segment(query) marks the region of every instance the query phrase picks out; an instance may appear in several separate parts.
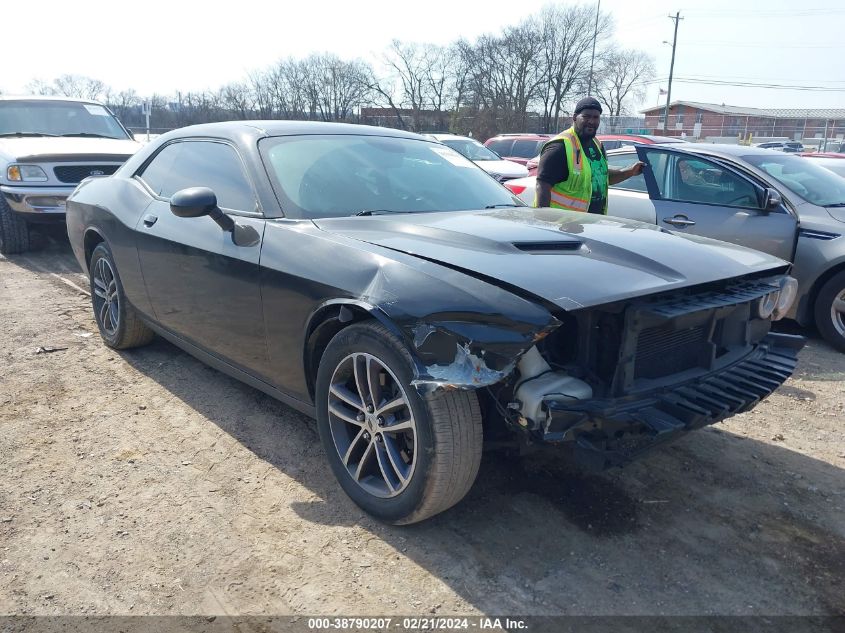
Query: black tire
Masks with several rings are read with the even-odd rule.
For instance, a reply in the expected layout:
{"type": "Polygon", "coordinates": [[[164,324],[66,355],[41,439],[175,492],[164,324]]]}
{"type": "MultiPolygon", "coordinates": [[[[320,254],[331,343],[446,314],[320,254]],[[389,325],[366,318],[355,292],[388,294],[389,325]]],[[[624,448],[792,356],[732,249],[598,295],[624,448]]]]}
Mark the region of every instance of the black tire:
{"type": "Polygon", "coordinates": [[[841,301],[845,301],[845,271],[841,271],[828,280],[821,288],[816,298],[814,309],[816,326],[825,340],[841,352],[845,352],[845,309],[836,310],[834,304],[842,307],[841,301]]]}
{"type": "Polygon", "coordinates": [[[25,220],[20,217],[12,211],[0,193],[0,253],[6,255],[24,253],[30,249],[29,228],[25,220]]]}
{"type": "Polygon", "coordinates": [[[339,332],[328,345],[320,361],[316,385],[316,406],[319,432],[328,461],[341,486],[351,499],[365,511],[382,521],[399,525],[419,522],[447,509],[460,501],[470,489],[477,475],[482,453],[482,422],[478,400],[474,391],[456,390],[439,392],[423,399],[411,385],[413,361],[401,340],[380,323],[370,321],[352,325],[339,332]],[[361,402],[357,408],[338,398],[338,389],[356,382],[357,373],[344,384],[344,377],[356,364],[376,369],[370,373],[381,380],[380,386],[369,385],[371,395],[375,387],[380,405],[387,412],[386,403],[404,398],[403,403],[377,419],[377,408],[367,418],[361,390],[352,394],[361,402]],[[357,441],[362,448],[356,473],[352,472],[352,447],[357,441]],[[354,477],[361,472],[371,447],[369,469],[374,475],[354,477]],[[391,425],[415,425],[413,432],[391,431],[391,425]],[[358,412],[358,422],[337,415],[339,404],[344,414],[358,412]],[[389,468],[399,456],[399,468],[389,468]],[[347,447],[347,463],[340,454],[347,447]],[[406,469],[404,480],[399,476],[400,468],[406,469]],[[331,417],[329,410],[330,397],[333,403],[331,417]]]}
{"type": "Polygon", "coordinates": [[[109,347],[116,349],[125,349],[147,345],[154,337],[154,333],[142,321],[133,307],[127,301],[111,251],[105,242],[101,242],[93,251],[89,266],[89,275],[93,312],[102,338],[109,347]]]}

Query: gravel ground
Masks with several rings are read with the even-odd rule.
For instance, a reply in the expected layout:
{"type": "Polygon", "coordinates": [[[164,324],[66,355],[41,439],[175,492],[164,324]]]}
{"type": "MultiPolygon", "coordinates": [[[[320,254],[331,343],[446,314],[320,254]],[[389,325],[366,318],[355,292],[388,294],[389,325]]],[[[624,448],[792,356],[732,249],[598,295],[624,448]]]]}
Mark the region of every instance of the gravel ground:
{"type": "Polygon", "coordinates": [[[4,335],[0,376],[0,451],[4,468],[0,491],[0,614],[189,614],[220,615],[273,614],[665,614],[814,615],[845,614],[845,357],[814,338],[804,350],[796,376],[753,411],[692,434],[624,469],[593,476],[570,469],[555,454],[520,461],[487,454],[477,483],[461,505],[420,525],[403,528],[386,527],[365,516],[343,495],[324,463],[313,420],[209,368],[160,339],[145,349],[120,354],[104,347],[97,334],[82,276],[66,243],[51,243],[45,251],[0,260],[0,326],[4,335]]]}

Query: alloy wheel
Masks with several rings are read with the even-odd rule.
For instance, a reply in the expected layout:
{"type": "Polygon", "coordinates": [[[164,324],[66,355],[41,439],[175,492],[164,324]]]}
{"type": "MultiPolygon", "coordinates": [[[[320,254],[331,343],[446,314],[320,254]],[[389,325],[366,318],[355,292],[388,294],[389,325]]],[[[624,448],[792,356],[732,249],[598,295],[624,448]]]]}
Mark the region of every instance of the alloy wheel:
{"type": "Polygon", "coordinates": [[[367,353],[353,353],[342,360],[333,371],[328,394],[328,417],[333,443],[341,462],[355,482],[368,493],[381,498],[393,497],[401,493],[410,483],[416,463],[416,451],[417,427],[408,397],[394,373],[379,358],[367,353]]]}
{"type": "Polygon", "coordinates": [[[841,336],[845,337],[845,289],[843,289],[834,299],[831,305],[831,320],[836,330],[841,336]]]}
{"type": "Polygon", "coordinates": [[[93,299],[95,312],[101,326],[108,336],[113,336],[119,327],[119,310],[120,306],[115,275],[110,263],[104,257],[100,257],[96,262],[93,273],[94,293],[93,299]]]}

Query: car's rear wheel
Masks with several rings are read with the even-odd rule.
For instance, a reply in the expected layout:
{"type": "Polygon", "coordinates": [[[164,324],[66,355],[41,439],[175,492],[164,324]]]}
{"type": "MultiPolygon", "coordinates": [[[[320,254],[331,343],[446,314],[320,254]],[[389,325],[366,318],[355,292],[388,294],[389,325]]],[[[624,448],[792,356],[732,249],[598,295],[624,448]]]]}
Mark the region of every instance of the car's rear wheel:
{"type": "Polygon", "coordinates": [[[0,193],[0,252],[4,255],[24,253],[30,249],[29,230],[28,223],[12,211],[0,193]]]}
{"type": "Polygon", "coordinates": [[[841,271],[835,275],[824,284],[817,295],[815,305],[815,315],[816,325],[825,340],[840,351],[845,352],[845,271],[841,271]]]}
{"type": "Polygon", "coordinates": [[[125,349],[145,345],[153,339],[154,334],[143,322],[126,298],[111,251],[104,241],[97,245],[92,254],[89,267],[90,283],[93,311],[102,338],[108,346],[117,349],[125,349]]]}
{"type": "Polygon", "coordinates": [[[400,340],[380,323],[366,322],[353,325],[339,332],[328,345],[320,362],[316,387],[318,428],[330,466],[345,492],[363,509],[377,518],[395,524],[408,524],[423,520],[447,509],[462,499],[475,481],[481,457],[482,439],[481,415],[476,394],[471,391],[448,391],[421,398],[412,385],[412,359],[400,340]]]}

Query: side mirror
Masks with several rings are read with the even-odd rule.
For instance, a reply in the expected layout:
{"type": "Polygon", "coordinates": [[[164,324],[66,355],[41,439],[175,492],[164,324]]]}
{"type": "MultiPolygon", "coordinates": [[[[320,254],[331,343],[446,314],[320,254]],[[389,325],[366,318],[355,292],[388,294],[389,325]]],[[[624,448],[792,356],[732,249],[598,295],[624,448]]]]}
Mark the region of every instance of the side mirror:
{"type": "Polygon", "coordinates": [[[205,187],[193,187],[178,191],[171,197],[170,204],[171,212],[178,217],[189,218],[199,217],[210,214],[215,209],[217,209],[217,201],[215,193],[209,188],[205,187]]]}
{"type": "Polygon", "coordinates": [[[782,197],[779,192],[771,188],[767,188],[765,191],[764,202],[764,210],[769,211],[778,209],[782,204],[782,197]]]}
{"type": "Polygon", "coordinates": [[[219,209],[215,193],[208,187],[191,187],[179,191],[173,194],[170,201],[171,212],[178,217],[187,218],[194,218],[207,215],[219,225],[224,231],[232,232],[235,226],[234,221],[219,209]]]}

